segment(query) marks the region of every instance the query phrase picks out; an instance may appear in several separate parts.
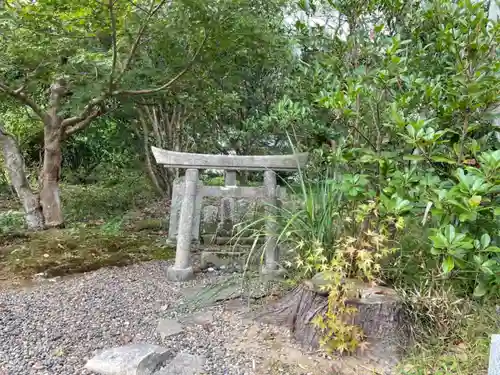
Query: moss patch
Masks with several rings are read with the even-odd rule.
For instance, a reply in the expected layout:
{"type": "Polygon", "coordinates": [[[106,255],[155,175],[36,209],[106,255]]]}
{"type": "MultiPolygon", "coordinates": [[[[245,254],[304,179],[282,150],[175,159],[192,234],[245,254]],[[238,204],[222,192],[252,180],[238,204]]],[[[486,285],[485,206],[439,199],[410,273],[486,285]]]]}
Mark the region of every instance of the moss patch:
{"type": "Polygon", "coordinates": [[[138,262],[159,259],[170,259],[174,254],[173,250],[164,245],[164,235],[158,233],[144,232],[125,232],[107,233],[97,227],[91,228],[55,229],[42,232],[28,234],[27,238],[19,239],[0,248],[0,278],[5,280],[22,277],[29,277],[37,273],[43,272],[48,276],[58,276],[89,271],[108,266],[123,266],[138,262]]]}
{"type": "Polygon", "coordinates": [[[167,224],[165,220],[167,208],[165,200],[158,200],[147,179],[139,173],[129,173],[117,178],[111,178],[92,185],[78,185],[62,184],[61,189],[66,228],[33,233],[25,232],[24,217],[19,201],[11,196],[0,196],[0,207],[4,209],[0,214],[0,281],[9,281],[30,278],[35,274],[44,272],[49,277],[85,272],[108,266],[123,266],[143,261],[172,258],[175,252],[165,245],[167,224]]]}

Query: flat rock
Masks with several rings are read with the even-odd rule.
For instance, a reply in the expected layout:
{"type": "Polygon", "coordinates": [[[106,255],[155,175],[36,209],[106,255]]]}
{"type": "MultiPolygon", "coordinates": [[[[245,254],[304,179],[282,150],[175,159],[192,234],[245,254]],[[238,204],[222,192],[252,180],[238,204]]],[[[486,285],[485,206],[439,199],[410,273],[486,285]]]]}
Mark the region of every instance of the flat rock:
{"type": "Polygon", "coordinates": [[[169,349],[156,345],[140,343],[122,346],[109,349],[103,351],[88,361],[85,367],[88,370],[103,375],[150,375],[164,362],[171,358],[171,354],[169,349]]]}
{"type": "Polygon", "coordinates": [[[212,311],[200,311],[187,316],[186,316],[181,319],[181,322],[184,324],[201,325],[205,325],[212,324],[214,320],[214,315],[212,311]]]}
{"type": "Polygon", "coordinates": [[[206,251],[201,252],[200,265],[200,269],[206,269],[212,267],[219,269],[222,267],[227,267],[236,264],[241,267],[243,267],[245,263],[245,258],[247,254],[240,252],[224,252],[206,251]]]}
{"type": "Polygon", "coordinates": [[[176,335],[177,335],[184,332],[184,329],[181,323],[180,324],[177,320],[169,319],[161,319],[158,324],[157,329],[157,331],[160,335],[163,341],[166,338],[176,335]]]}
{"type": "Polygon", "coordinates": [[[500,375],[500,334],[493,334],[491,339],[490,356],[489,362],[488,375],[500,375]]]}
{"type": "Polygon", "coordinates": [[[249,298],[256,299],[264,297],[267,293],[264,287],[264,284],[257,279],[251,281],[251,285],[244,290],[242,288],[241,281],[237,280],[228,280],[206,286],[202,289],[191,290],[189,293],[184,294],[186,303],[199,308],[210,306],[222,301],[226,301],[240,298],[249,298]]]}
{"type": "Polygon", "coordinates": [[[193,355],[188,353],[180,352],[176,356],[173,360],[157,373],[154,375],[198,375],[204,372],[203,368],[206,361],[204,356],[197,355],[193,355]]]}

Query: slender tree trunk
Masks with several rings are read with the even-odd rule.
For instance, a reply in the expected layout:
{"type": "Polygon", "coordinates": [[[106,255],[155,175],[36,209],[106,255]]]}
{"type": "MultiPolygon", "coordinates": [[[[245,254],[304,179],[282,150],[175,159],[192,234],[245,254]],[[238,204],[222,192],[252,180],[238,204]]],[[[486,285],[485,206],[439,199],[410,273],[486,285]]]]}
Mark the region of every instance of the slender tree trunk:
{"type": "Polygon", "coordinates": [[[151,156],[149,137],[152,137],[151,143],[158,147],[176,151],[180,151],[182,142],[183,125],[186,118],[185,109],[178,105],[174,105],[170,109],[163,101],[155,105],[140,105],[137,109],[139,120],[141,124],[141,129],[137,132],[143,139],[146,167],[149,176],[155,188],[162,195],[171,196],[174,181],[178,174],[178,169],[172,168],[166,168],[156,165],[151,156]]]}
{"type": "Polygon", "coordinates": [[[44,219],[40,202],[39,196],[31,190],[25,171],[25,164],[18,145],[14,137],[7,133],[0,122],[0,142],[4,158],[5,166],[12,184],[23,206],[26,224],[29,230],[40,230],[44,229],[44,219]]]}
{"type": "MultiPolygon", "coordinates": [[[[142,133],[144,153],[145,161],[146,165],[146,169],[150,179],[155,189],[160,196],[162,196],[166,193],[159,179],[155,170],[155,166],[153,163],[151,156],[151,152],[149,144],[149,133],[147,125],[143,115],[139,115],[139,119],[141,123],[142,127],[142,133]]],[[[167,191],[167,194],[171,193],[167,191]]]]}
{"type": "Polygon", "coordinates": [[[62,158],[62,153],[61,146],[63,135],[63,118],[59,115],[62,99],[67,91],[67,83],[65,78],[58,78],[51,86],[50,91],[49,108],[43,120],[44,124],[44,158],[42,168],[40,175],[40,199],[46,227],[50,228],[55,227],[62,227],[64,223],[59,185],[61,172],[62,158]]]}
{"type": "Polygon", "coordinates": [[[64,219],[62,209],[62,205],[60,197],[60,190],[59,186],[61,171],[62,156],[61,145],[61,127],[59,119],[55,119],[49,126],[45,125],[44,150],[44,157],[42,169],[40,177],[41,188],[40,193],[40,198],[46,227],[60,227],[64,225],[64,219]]]}

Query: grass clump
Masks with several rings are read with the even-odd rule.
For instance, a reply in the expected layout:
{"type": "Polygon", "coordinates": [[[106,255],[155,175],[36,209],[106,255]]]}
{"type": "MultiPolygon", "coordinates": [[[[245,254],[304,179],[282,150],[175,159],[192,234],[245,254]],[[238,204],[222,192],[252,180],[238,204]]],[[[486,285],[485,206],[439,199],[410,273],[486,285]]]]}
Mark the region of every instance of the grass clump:
{"type": "Polygon", "coordinates": [[[450,297],[426,295],[428,296],[413,296],[412,306],[418,319],[414,323],[414,327],[420,327],[419,338],[400,365],[397,374],[405,375],[486,375],[487,371],[490,342],[490,332],[500,325],[494,304],[481,304],[467,300],[457,299],[450,297]],[[438,323],[438,318],[444,318],[443,322],[438,323]],[[435,322],[428,322],[429,316],[435,322]]]}
{"type": "Polygon", "coordinates": [[[14,232],[18,232],[22,230],[24,226],[24,216],[23,212],[13,210],[9,210],[4,212],[0,212],[0,235],[6,235],[10,234],[14,232]]]}

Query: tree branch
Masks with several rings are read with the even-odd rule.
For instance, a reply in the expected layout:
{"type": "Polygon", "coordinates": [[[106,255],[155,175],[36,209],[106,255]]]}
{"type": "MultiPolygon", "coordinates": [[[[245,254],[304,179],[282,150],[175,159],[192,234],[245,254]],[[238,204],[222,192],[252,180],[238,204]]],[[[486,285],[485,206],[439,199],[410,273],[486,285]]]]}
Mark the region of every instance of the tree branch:
{"type": "Polygon", "coordinates": [[[116,69],[117,61],[117,37],[116,18],[113,7],[115,6],[113,0],[109,0],[108,7],[109,14],[111,23],[111,27],[112,49],[112,66],[109,79],[109,92],[113,91],[114,81],[114,77],[116,69]]]}
{"type": "Polygon", "coordinates": [[[67,92],[67,82],[64,76],[56,79],[50,87],[49,108],[47,112],[49,116],[53,119],[57,118],[59,111],[61,107],[61,102],[63,98],[67,92]]]}
{"type": "Polygon", "coordinates": [[[92,119],[98,117],[93,115],[95,107],[100,106],[107,98],[106,93],[98,97],[93,99],[85,106],[83,111],[79,115],[72,117],[66,119],[62,121],[62,127],[67,128],[75,125],[84,121],[89,117],[93,116],[92,119]]]}
{"type": "Polygon", "coordinates": [[[30,107],[37,115],[40,119],[45,120],[46,113],[29,97],[28,97],[24,91],[25,88],[24,85],[17,89],[13,89],[4,83],[0,81],[0,91],[5,93],[13,98],[30,107]]]}
{"type": "Polygon", "coordinates": [[[112,93],[113,96],[127,95],[131,96],[151,94],[159,92],[164,90],[168,88],[186,73],[190,68],[193,64],[200,52],[207,39],[207,35],[206,32],[203,40],[190,61],[179,73],[166,83],[159,87],[151,89],[146,89],[133,91],[127,90],[119,90],[112,93]]]}
{"type": "Polygon", "coordinates": [[[103,108],[99,108],[99,109],[93,112],[87,116],[87,117],[80,121],[70,126],[66,126],[66,127],[63,134],[65,138],[69,137],[70,136],[76,132],[81,130],[88,126],[92,121],[98,117],[99,117],[106,113],[106,112],[103,108]]]}
{"type": "Polygon", "coordinates": [[[119,82],[128,69],[134,57],[141,40],[151,19],[163,6],[168,0],[162,0],[155,8],[154,3],[156,1],[152,0],[151,5],[149,9],[149,13],[144,22],[139,29],[128,56],[123,66],[119,75],[115,81],[119,82]]]}

